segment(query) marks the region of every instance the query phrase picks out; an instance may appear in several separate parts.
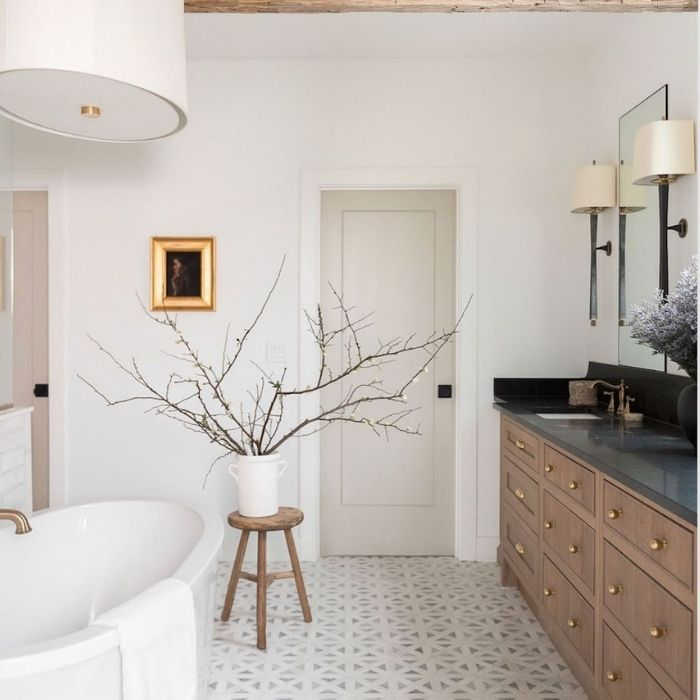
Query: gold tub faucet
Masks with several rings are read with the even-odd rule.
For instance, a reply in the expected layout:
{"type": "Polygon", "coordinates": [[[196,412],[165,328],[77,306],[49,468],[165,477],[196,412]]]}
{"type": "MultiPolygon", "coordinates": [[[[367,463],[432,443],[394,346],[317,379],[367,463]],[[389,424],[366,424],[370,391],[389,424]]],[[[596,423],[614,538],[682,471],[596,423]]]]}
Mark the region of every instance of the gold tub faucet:
{"type": "Polygon", "coordinates": [[[0,521],[5,520],[13,522],[15,526],[15,534],[21,535],[29,533],[32,529],[26,516],[21,511],[13,509],[0,509],[0,521]]]}

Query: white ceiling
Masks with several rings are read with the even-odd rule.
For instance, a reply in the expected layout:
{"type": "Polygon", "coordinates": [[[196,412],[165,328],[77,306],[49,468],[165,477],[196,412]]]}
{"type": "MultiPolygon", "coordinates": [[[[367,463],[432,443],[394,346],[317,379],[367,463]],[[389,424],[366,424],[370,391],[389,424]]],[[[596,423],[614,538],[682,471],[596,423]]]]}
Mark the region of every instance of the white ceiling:
{"type": "Polygon", "coordinates": [[[601,41],[614,41],[622,33],[642,32],[640,36],[647,38],[655,32],[672,31],[681,22],[697,22],[697,16],[692,13],[565,13],[520,12],[516,13],[409,14],[401,13],[293,14],[186,14],[187,55],[190,60],[223,59],[414,58],[444,58],[518,56],[558,56],[587,54],[601,41]]]}

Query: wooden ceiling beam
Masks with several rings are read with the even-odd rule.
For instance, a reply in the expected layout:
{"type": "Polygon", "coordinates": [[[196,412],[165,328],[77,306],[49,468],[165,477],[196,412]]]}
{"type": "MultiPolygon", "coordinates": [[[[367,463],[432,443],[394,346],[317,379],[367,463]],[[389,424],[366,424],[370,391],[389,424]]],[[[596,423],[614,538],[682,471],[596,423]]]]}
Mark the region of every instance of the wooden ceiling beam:
{"type": "Polygon", "coordinates": [[[698,10],[698,0],[240,0],[185,0],[185,11],[191,13],[332,13],[355,12],[441,12],[445,13],[518,11],[523,12],[638,12],[643,11],[666,12],[694,12],[698,10]]]}

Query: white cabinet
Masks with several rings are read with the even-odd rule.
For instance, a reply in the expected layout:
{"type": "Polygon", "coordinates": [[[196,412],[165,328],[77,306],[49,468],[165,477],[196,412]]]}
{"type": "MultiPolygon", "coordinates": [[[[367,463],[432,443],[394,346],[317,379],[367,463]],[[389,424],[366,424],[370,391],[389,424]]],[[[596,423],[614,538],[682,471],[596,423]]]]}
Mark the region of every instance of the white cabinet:
{"type": "Polygon", "coordinates": [[[31,416],[32,408],[14,408],[0,412],[0,508],[13,508],[18,509],[28,514],[32,512],[31,428],[31,416]]]}

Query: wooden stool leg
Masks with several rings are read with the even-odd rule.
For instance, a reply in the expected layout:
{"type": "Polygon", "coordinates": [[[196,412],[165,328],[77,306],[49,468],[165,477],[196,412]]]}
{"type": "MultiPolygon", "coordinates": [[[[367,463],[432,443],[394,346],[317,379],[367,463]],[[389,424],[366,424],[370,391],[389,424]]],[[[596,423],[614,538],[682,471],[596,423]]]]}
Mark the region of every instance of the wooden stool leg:
{"type": "Polygon", "coordinates": [[[286,529],[284,532],[298,594],[305,622],[312,622],[312,617],[297,553],[295,546],[291,529],[286,529]]]}
{"type": "Polygon", "coordinates": [[[266,539],[267,533],[264,531],[258,531],[257,579],[257,648],[263,650],[266,648],[266,592],[267,584],[266,561],[266,539]]]}
{"type": "Polygon", "coordinates": [[[250,531],[244,530],[241,535],[229,583],[221,619],[223,621],[228,621],[230,616],[234,598],[239,580],[250,531]]]}

